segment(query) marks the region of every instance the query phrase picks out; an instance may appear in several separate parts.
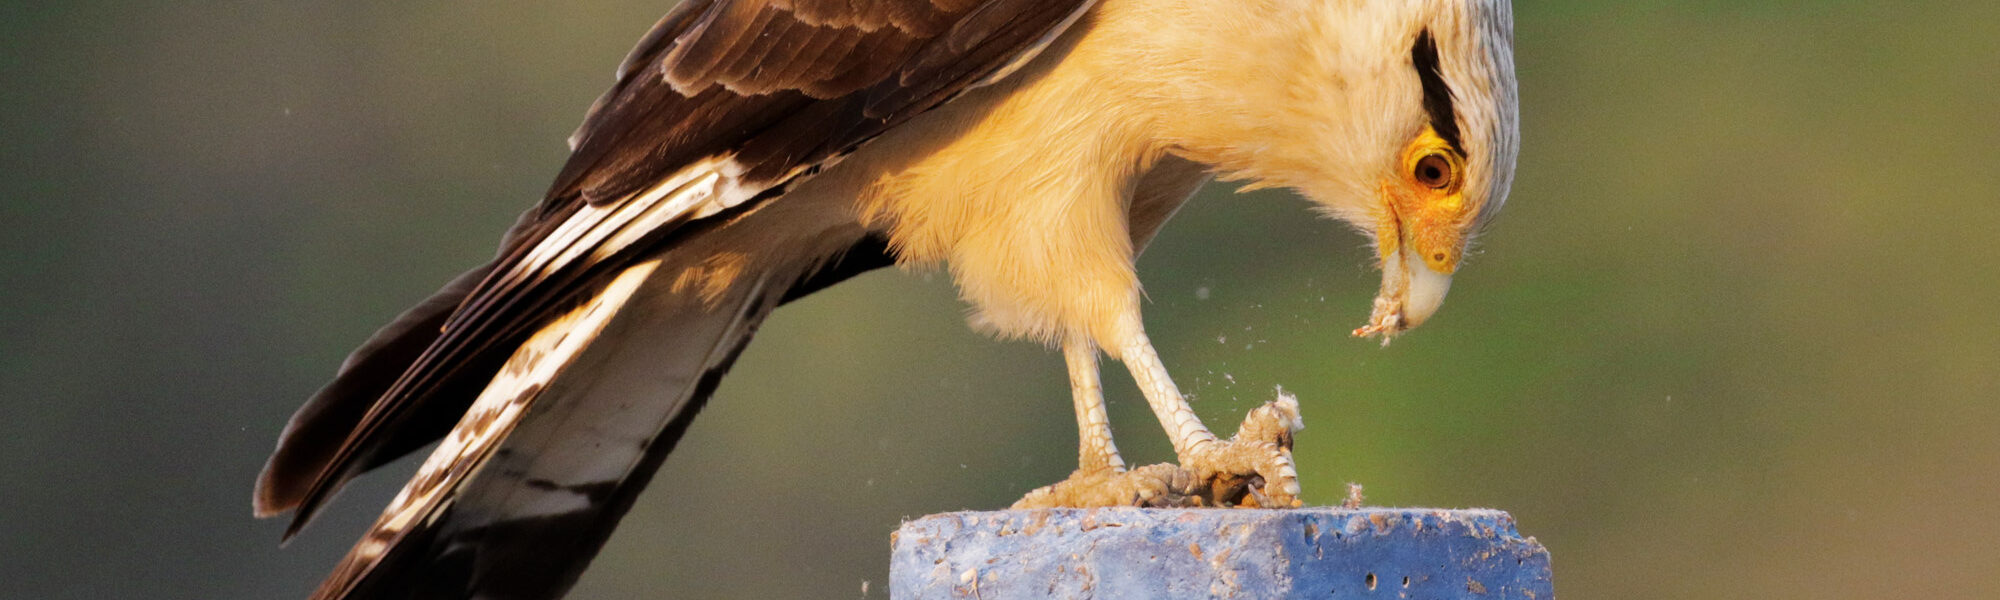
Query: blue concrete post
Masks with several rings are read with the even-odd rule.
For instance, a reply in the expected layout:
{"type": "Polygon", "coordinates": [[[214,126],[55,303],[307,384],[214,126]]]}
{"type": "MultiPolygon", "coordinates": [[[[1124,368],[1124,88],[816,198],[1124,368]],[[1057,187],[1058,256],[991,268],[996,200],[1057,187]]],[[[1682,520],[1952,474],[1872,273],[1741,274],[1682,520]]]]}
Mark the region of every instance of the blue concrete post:
{"type": "Polygon", "coordinates": [[[1308,508],[1292,510],[1107,508],[945,513],[905,522],[893,538],[891,596],[894,600],[1092,598],[1252,598],[1553,599],[1549,554],[1535,539],[1520,537],[1510,514],[1493,510],[1308,508]]]}

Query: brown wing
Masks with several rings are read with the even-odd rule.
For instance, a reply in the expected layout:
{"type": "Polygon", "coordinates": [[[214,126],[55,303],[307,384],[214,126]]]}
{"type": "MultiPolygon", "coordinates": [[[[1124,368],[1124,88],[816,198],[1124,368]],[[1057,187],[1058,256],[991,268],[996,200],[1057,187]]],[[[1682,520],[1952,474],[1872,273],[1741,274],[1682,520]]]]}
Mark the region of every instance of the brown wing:
{"type": "Polygon", "coordinates": [[[688,164],[719,157],[732,158],[751,188],[769,188],[949,99],[1025,51],[1031,51],[1089,2],[1080,0],[692,0],[660,23],[621,66],[619,83],[600,99],[572,140],[574,154],[549,191],[551,201],[577,196],[593,203],[609,202],[658,183],[688,164]]]}
{"type": "MultiPolygon", "coordinates": [[[[656,25],[620,67],[618,83],[597,102],[572,140],[573,153],[544,200],[516,225],[484,279],[465,298],[438,330],[391,328],[367,345],[405,351],[436,335],[413,361],[372,360],[363,351],[293,419],[258,484],[257,510],[262,515],[297,509],[288,537],[310,520],[319,504],[350,477],[443,434],[452,420],[437,417],[461,411],[471,402],[463,384],[491,377],[502,357],[591,277],[628,265],[640,250],[660,247],[683,223],[769,200],[787,183],[978,83],[1043,45],[1091,4],[1089,0],[687,0],[656,25]]],[[[420,326],[439,318],[433,309],[420,326]]]]}

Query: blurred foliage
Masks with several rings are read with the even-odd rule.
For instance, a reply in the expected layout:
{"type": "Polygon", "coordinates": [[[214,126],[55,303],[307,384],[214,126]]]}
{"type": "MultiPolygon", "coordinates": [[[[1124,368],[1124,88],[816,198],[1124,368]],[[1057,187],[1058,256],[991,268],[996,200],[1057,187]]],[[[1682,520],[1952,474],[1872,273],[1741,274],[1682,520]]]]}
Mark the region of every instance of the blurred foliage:
{"type": "MultiPolygon", "coordinates": [[[[1362,240],[1281,192],[1234,195],[1217,185],[1182,213],[1142,260],[1155,341],[1205,417],[1224,430],[1280,383],[1306,402],[1299,456],[1309,501],[1335,503],[1346,481],[1365,483],[1373,504],[1504,507],[1554,552],[1559,590],[1573,598],[2000,597],[2000,521],[1990,511],[2000,490],[2000,268],[2000,171],[1984,165],[2000,134],[2000,6],[1992,3],[1728,2],[1569,2],[1516,7],[1525,146],[1514,196],[1435,321],[1386,349],[1351,338],[1376,284],[1362,240]]],[[[364,480],[290,550],[275,547],[282,524],[249,519],[248,488],[283,420],[373,327],[488,254],[497,235],[544,187],[565,153],[561,143],[626,49],[666,8],[659,1],[7,3],[0,12],[0,490],[0,598],[301,598],[398,486],[409,462],[364,480]]],[[[961,307],[944,278],[882,271],[791,306],[774,318],[573,597],[834,597],[885,594],[887,535],[901,518],[954,509],[998,507],[1073,468],[1073,429],[1060,357],[1032,344],[991,342],[963,328],[961,307]]],[[[1118,440],[1135,462],[1171,456],[1128,378],[1106,369],[1118,440]]]]}

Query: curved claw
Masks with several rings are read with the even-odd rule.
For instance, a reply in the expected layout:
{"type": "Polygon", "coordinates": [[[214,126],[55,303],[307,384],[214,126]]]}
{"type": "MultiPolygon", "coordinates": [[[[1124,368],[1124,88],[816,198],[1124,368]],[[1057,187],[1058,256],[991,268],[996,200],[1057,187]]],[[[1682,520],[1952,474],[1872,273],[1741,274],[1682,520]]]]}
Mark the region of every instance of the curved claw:
{"type": "Polygon", "coordinates": [[[1016,509],[1070,507],[1137,506],[1163,508],[1213,507],[1290,508],[1302,506],[1299,483],[1291,452],[1295,433],[1303,428],[1296,398],[1280,390],[1279,398],[1249,412],[1237,434],[1229,440],[1206,443],[1181,465],[1155,464],[1128,470],[1104,468],[1077,471],[1063,481],[1031,491],[1011,507],[1016,509]]]}
{"type": "Polygon", "coordinates": [[[1250,411],[1235,437],[1203,446],[1184,461],[1184,466],[1204,479],[1214,482],[1219,491],[1225,482],[1231,487],[1241,486],[1248,492],[1217,505],[1252,505],[1267,508],[1302,507],[1301,490],[1291,452],[1295,433],[1304,428],[1296,397],[1279,390],[1279,398],[1250,411]]]}

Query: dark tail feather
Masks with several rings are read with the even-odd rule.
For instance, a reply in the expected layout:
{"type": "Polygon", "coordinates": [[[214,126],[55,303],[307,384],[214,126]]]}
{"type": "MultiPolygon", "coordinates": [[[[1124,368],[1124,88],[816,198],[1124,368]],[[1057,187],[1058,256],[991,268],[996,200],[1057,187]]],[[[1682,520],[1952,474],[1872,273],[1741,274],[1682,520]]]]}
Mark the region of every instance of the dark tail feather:
{"type": "Polygon", "coordinates": [[[679,269],[640,266],[629,269],[562,319],[546,325],[500,367],[486,390],[469,393],[471,409],[385,514],[314,595],[315,600],[498,598],[530,600],[557,598],[573,585],[686,430],[765,317],[778,305],[862,272],[891,264],[885,242],[868,236],[821,265],[794,265],[744,278],[721,298],[705,302],[672,288],[679,269]],[[650,274],[631,296],[619,296],[620,282],[640,269],[650,274]],[[591,306],[609,307],[611,317],[599,325],[591,325],[591,306]],[[586,340],[580,350],[562,350],[559,340],[586,340]],[[561,364],[556,372],[537,371],[535,364],[561,364]]]}
{"type": "MultiPolygon", "coordinates": [[[[268,517],[296,507],[337,450],[377,399],[439,335],[441,326],[491,268],[489,264],[460,275],[430,297],[401,314],[348,356],[335,377],[292,416],[258,480],[253,500],[253,510],[258,517],[268,517]]],[[[471,401],[471,394],[444,394],[454,402],[431,404],[386,452],[379,454],[385,462],[439,437],[453,425],[471,401]]]]}
{"type": "MultiPolygon", "coordinates": [[[[519,421],[501,431],[470,415],[460,429],[485,432],[475,437],[452,432],[440,449],[478,446],[462,439],[502,437],[486,452],[456,454],[457,460],[427,464],[405,495],[435,499],[400,512],[394,506],[321,588],[314,598],[555,598],[572,585],[667,455],[765,316],[781,301],[787,285],[753,281],[716,303],[703,303],[673,292],[668,278],[646,282],[557,374],[545,380],[526,375],[495,398],[520,398],[519,421]],[[429,479],[431,472],[463,480],[429,479]]],[[[515,362],[502,368],[502,378],[517,374],[515,362]]],[[[590,334],[577,330],[554,338],[590,334]]]]}
{"type": "MultiPolygon", "coordinates": [[[[456,277],[433,295],[384,326],[348,356],[334,378],[293,414],[259,477],[253,497],[253,512],[262,518],[297,508],[366,414],[429,346],[440,337],[444,325],[497,264],[489,262],[456,277]]],[[[431,443],[450,430],[506,356],[506,352],[487,352],[466,362],[424,402],[418,402],[406,421],[370,455],[361,470],[371,469],[431,443]]],[[[501,254],[494,261],[504,260],[512,249],[533,238],[536,227],[542,224],[538,208],[530,208],[511,226],[501,240],[501,254]]]]}
{"type": "Polygon", "coordinates": [[[560,597],[573,586],[677,444],[749,340],[747,333],[727,352],[723,360],[702,375],[693,395],[672,410],[664,428],[648,445],[625,479],[575,490],[590,500],[591,508],[568,513],[505,520],[474,526],[462,526],[448,533],[443,526],[425,531],[427,538],[385,558],[380,568],[357,587],[351,598],[417,599],[478,598],[545,600],[560,597]]]}

